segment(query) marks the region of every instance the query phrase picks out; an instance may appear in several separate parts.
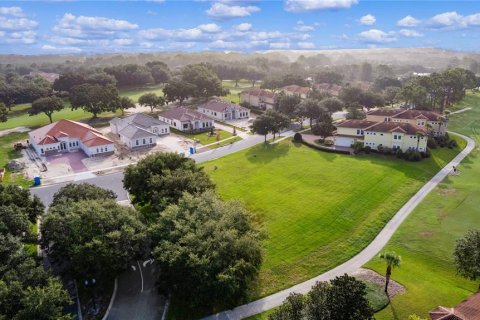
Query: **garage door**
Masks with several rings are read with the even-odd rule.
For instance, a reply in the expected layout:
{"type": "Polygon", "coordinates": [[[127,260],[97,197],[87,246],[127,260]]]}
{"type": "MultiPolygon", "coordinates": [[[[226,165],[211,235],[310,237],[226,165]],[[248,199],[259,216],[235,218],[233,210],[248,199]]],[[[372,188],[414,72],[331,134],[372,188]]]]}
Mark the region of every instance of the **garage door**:
{"type": "Polygon", "coordinates": [[[349,147],[351,146],[353,142],[353,138],[339,137],[337,137],[335,142],[337,146],[345,147],[349,147]]]}

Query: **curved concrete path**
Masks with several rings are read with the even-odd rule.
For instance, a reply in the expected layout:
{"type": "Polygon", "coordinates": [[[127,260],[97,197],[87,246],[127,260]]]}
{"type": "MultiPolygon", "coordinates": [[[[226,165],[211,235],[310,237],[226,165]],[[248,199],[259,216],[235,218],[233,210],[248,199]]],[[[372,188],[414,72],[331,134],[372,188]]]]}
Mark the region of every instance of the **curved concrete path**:
{"type": "Polygon", "coordinates": [[[297,293],[306,294],[317,281],[327,281],[341,275],[352,273],[376,256],[387,243],[401,224],[422,200],[453,170],[453,166],[458,166],[461,161],[474,149],[475,143],[471,138],[457,133],[449,132],[461,137],[467,141],[467,146],[416,193],[393,217],[370,244],[358,254],[344,263],[329,271],[304,282],[274,294],[241,306],[204,318],[204,320],[225,319],[233,320],[241,319],[258,314],[281,305],[288,295],[293,292],[297,293]]]}

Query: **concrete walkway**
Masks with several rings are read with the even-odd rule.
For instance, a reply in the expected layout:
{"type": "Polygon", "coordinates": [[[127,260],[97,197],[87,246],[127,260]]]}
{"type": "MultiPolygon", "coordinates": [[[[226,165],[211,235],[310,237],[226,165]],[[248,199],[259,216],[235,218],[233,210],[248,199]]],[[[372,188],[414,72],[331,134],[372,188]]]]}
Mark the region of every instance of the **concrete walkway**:
{"type": "Polygon", "coordinates": [[[450,113],[449,115],[461,113],[468,111],[472,109],[471,107],[468,107],[461,109],[450,113]]]}
{"type": "Polygon", "coordinates": [[[281,305],[288,295],[293,292],[297,293],[306,294],[317,281],[327,281],[345,273],[350,274],[357,270],[377,255],[388,242],[398,228],[402,223],[422,200],[453,170],[453,166],[457,166],[475,147],[475,142],[469,137],[451,132],[449,133],[458,135],[467,141],[467,146],[449,163],[442,169],[428,182],[402,207],[368,246],[353,258],[331,270],[304,282],[274,294],[241,306],[204,318],[204,320],[224,319],[233,320],[246,318],[263,312],[281,305]]]}

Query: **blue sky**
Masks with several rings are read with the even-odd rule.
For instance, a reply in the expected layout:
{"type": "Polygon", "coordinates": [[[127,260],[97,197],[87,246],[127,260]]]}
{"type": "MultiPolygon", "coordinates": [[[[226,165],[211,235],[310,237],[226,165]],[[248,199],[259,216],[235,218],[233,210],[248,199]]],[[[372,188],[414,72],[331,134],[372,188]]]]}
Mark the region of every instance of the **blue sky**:
{"type": "Polygon", "coordinates": [[[0,1],[0,53],[28,54],[132,52],[223,50],[248,52],[283,49],[315,50],[326,49],[386,47],[433,47],[469,51],[480,51],[480,1],[378,1],[356,0],[303,0],[253,1],[217,0],[175,1],[171,0],[143,1],[72,1],[53,0],[49,1],[0,1]]]}

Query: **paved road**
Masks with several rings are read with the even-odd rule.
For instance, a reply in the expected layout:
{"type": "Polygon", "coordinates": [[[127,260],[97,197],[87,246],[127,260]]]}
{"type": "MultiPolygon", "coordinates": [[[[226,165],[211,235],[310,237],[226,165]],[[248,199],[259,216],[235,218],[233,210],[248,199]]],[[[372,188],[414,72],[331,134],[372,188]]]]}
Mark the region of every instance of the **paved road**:
{"type": "MultiPolygon", "coordinates": [[[[123,173],[115,173],[101,176],[97,176],[93,178],[89,178],[73,182],[74,183],[91,183],[103,188],[112,190],[116,193],[117,197],[117,201],[124,201],[128,200],[128,196],[127,192],[123,189],[123,173]]],[[[37,195],[43,202],[47,207],[50,205],[53,199],[53,195],[61,188],[71,182],[67,182],[58,184],[36,187],[30,189],[31,193],[37,195]]]]}
{"type": "Polygon", "coordinates": [[[158,294],[155,284],[157,271],[155,264],[145,261],[135,261],[131,263],[129,270],[117,278],[117,290],[115,295],[113,304],[106,319],[109,320],[128,320],[133,319],[152,320],[161,319],[164,309],[166,301],[165,297],[158,294]]]}
{"type": "Polygon", "coordinates": [[[388,242],[398,228],[402,223],[415,208],[452,170],[453,166],[458,166],[461,161],[474,149],[475,145],[474,141],[468,137],[458,134],[467,141],[467,145],[463,151],[459,154],[448,164],[441,170],[414,195],[395,215],[386,225],[373,241],[363,250],[351,259],[344,263],[329,271],[297,285],[274,294],[255,301],[215,315],[204,318],[204,320],[233,320],[246,318],[279,306],[286,298],[292,292],[306,294],[317,281],[327,281],[345,273],[349,274],[361,267],[377,255],[388,242]]]}

